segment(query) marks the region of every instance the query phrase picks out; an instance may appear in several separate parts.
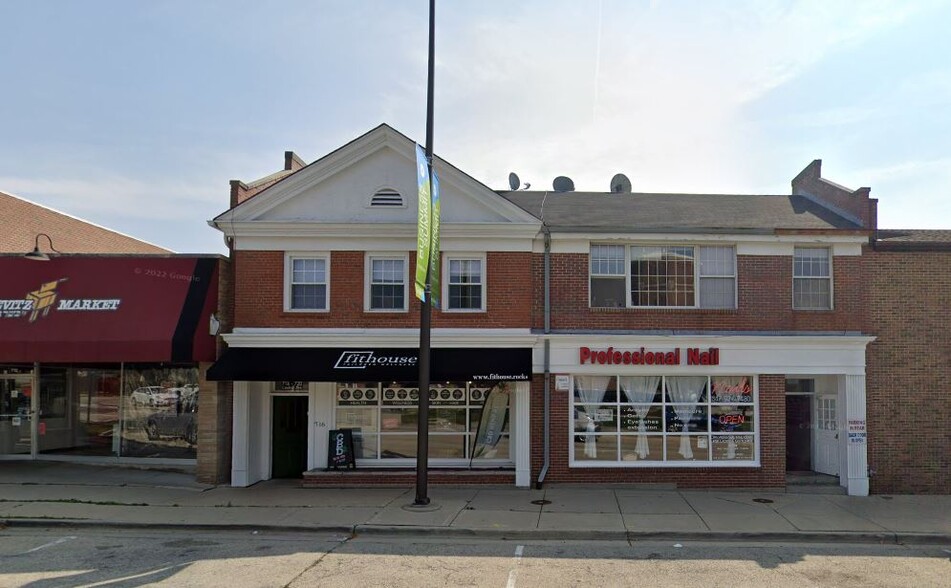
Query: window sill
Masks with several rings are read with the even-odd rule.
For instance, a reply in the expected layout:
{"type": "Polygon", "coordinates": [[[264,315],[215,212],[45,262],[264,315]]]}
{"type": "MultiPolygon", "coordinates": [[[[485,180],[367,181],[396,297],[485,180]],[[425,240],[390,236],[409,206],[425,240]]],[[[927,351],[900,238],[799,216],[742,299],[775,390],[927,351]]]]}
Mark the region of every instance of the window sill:
{"type": "Polygon", "coordinates": [[[762,467],[760,462],[688,462],[657,462],[635,461],[624,462],[614,461],[582,461],[578,462],[571,460],[569,464],[569,468],[585,469],[602,468],[621,469],[625,468],[638,469],[648,468],[661,469],[709,469],[718,470],[731,468],[736,469],[749,469],[762,467]]]}

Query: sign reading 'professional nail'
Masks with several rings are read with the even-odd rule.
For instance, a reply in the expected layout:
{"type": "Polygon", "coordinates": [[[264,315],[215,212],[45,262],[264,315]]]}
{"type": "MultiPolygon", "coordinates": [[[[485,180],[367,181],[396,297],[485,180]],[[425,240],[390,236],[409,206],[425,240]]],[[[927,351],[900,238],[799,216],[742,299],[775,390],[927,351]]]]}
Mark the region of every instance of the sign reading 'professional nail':
{"type": "Polygon", "coordinates": [[[579,347],[579,360],[582,365],[686,365],[708,366],[713,365],[719,365],[719,348],[712,347],[707,349],[695,348],[676,349],[669,351],[653,351],[642,347],[635,349],[616,349],[612,347],[599,350],[586,347],[579,347]]]}

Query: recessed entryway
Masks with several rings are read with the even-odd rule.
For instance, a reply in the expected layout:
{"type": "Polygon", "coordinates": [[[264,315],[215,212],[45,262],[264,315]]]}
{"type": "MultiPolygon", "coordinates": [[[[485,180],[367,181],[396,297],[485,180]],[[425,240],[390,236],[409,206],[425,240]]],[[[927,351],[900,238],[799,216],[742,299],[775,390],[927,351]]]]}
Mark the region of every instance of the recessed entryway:
{"type": "Polygon", "coordinates": [[[276,396],[272,396],[272,478],[300,478],[307,467],[307,429],[308,397],[303,395],[289,396],[276,396]]]}
{"type": "Polygon", "coordinates": [[[786,472],[809,472],[813,470],[811,454],[812,442],[812,396],[803,394],[786,395],[786,472]]]}

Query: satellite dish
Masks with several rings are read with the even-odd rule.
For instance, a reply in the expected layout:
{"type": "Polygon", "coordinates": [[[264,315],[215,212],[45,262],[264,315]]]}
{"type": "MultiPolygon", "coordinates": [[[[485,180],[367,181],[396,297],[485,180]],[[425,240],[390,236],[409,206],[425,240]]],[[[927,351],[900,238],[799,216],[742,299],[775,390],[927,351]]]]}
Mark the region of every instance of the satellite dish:
{"type": "Polygon", "coordinates": [[[619,173],[612,177],[610,184],[610,191],[613,193],[631,193],[632,189],[632,185],[630,180],[626,175],[619,173]]]}
{"type": "Polygon", "coordinates": [[[553,181],[553,188],[555,192],[569,192],[574,191],[575,187],[573,181],[569,178],[565,176],[557,176],[553,181]]]}
{"type": "Polygon", "coordinates": [[[516,173],[513,172],[509,174],[508,178],[510,190],[514,191],[518,190],[521,185],[520,178],[516,173]]]}

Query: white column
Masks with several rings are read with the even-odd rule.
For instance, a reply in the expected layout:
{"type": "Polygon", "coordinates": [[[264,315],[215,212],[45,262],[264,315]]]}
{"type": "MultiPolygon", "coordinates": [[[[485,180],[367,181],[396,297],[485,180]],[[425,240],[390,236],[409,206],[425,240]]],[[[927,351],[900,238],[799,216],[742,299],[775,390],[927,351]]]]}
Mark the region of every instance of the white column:
{"type": "Polygon", "coordinates": [[[231,478],[233,487],[245,487],[250,485],[249,471],[250,463],[250,432],[249,411],[250,391],[249,382],[236,380],[233,384],[233,415],[232,438],[232,469],[231,478]]]}
{"type": "Polygon", "coordinates": [[[846,426],[845,431],[847,447],[847,461],[845,471],[848,478],[847,491],[850,496],[867,496],[869,491],[867,448],[866,391],[865,383],[867,378],[863,375],[846,375],[840,377],[840,385],[844,386],[846,403],[846,426]]]}
{"type": "Polygon", "coordinates": [[[311,405],[311,418],[313,422],[314,430],[313,454],[310,468],[323,469],[328,466],[328,431],[335,427],[334,419],[335,389],[335,384],[328,382],[320,382],[312,384],[313,391],[311,405]]]}
{"type": "Polygon", "coordinates": [[[530,412],[530,382],[517,382],[515,388],[514,424],[515,464],[516,472],[515,483],[516,487],[530,487],[531,481],[530,412]]]}

